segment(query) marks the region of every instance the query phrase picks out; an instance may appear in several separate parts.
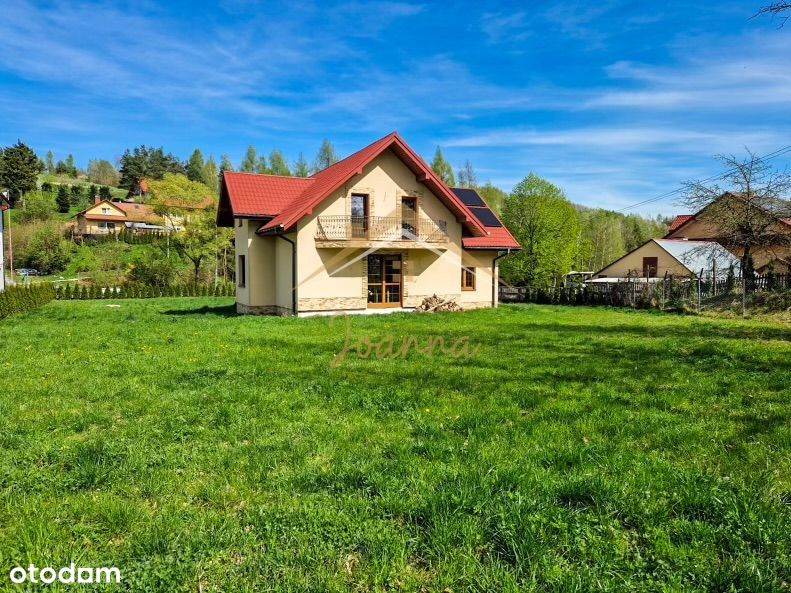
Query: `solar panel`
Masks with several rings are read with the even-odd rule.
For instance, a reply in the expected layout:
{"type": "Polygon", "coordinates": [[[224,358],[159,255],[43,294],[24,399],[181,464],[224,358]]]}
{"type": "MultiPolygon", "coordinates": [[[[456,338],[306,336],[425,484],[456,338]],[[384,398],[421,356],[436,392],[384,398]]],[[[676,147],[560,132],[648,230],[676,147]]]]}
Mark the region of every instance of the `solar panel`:
{"type": "Polygon", "coordinates": [[[502,225],[495,215],[489,208],[484,206],[485,207],[470,207],[471,211],[482,224],[487,227],[501,227],[502,225]]]}
{"type": "Polygon", "coordinates": [[[475,190],[464,188],[453,188],[452,190],[457,197],[467,206],[486,207],[485,203],[475,190]]]}

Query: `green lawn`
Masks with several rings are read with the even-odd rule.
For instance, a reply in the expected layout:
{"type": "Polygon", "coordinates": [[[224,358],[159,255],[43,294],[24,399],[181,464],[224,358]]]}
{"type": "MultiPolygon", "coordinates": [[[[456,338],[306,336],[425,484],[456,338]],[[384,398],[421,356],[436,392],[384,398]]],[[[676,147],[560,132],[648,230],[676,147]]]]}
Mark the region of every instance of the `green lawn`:
{"type": "Polygon", "coordinates": [[[343,321],[236,317],[230,299],[158,299],[146,301],[55,302],[38,311],[0,322],[0,588],[9,588],[8,571],[18,565],[118,566],[129,591],[581,591],[782,591],[791,589],[791,328],[785,325],[587,308],[512,306],[460,314],[374,316],[352,319],[352,336],[376,340],[417,336],[422,348],[432,334],[451,342],[465,336],[481,350],[469,359],[412,352],[404,359],[359,359],[351,355],[337,368],[330,364],[345,342],[343,321]]]}

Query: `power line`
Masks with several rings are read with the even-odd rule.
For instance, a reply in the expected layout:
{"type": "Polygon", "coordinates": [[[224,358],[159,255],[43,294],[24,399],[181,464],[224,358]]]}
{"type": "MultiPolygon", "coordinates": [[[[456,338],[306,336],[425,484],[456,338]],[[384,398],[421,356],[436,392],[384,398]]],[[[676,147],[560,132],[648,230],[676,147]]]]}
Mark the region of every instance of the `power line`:
{"type": "MultiPolygon", "coordinates": [[[[631,205],[621,208],[615,212],[621,212],[633,209],[640,206],[655,202],[682,192],[685,188],[678,188],[673,190],[631,205]]],[[[791,144],[764,155],[763,157],[757,157],[755,161],[767,161],[787,153],[791,152],[791,144]]],[[[701,183],[708,182],[724,178],[738,170],[733,168],[724,173],[700,180],[701,183]]]]}

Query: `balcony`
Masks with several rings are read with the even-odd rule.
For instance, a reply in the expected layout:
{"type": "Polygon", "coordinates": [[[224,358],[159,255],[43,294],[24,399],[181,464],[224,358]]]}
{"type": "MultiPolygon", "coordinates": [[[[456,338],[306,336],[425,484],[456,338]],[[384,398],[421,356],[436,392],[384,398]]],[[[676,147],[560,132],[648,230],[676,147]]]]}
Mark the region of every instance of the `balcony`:
{"type": "Polygon", "coordinates": [[[449,240],[446,221],[436,221],[423,217],[404,219],[397,217],[319,216],[315,240],[318,247],[359,247],[363,248],[374,247],[425,248],[426,244],[443,249],[449,240]]]}

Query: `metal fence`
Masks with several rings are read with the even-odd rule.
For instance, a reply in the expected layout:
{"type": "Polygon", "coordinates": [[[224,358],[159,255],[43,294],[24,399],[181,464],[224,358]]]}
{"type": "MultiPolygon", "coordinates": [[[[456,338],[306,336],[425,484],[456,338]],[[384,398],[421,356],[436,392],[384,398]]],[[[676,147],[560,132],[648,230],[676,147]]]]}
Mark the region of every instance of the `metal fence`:
{"type": "Polygon", "coordinates": [[[753,293],[791,291],[791,274],[766,274],[743,279],[732,276],[713,280],[693,277],[668,277],[649,280],[638,278],[617,282],[577,284],[547,289],[536,289],[529,287],[500,286],[499,295],[501,303],[527,302],[551,304],[624,306],[624,307],[670,309],[698,309],[717,298],[753,293]]]}
{"type": "Polygon", "coordinates": [[[435,242],[444,242],[448,241],[447,225],[446,221],[434,221],[426,217],[403,218],[399,217],[351,216],[343,216],[329,215],[319,216],[315,239],[326,241],[362,239],[367,240],[381,240],[396,241],[405,240],[435,242]]]}

